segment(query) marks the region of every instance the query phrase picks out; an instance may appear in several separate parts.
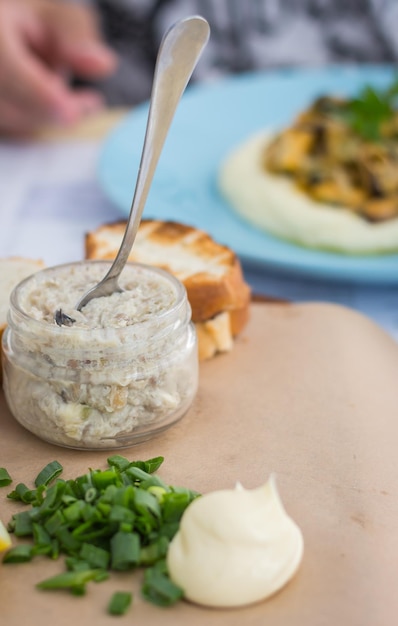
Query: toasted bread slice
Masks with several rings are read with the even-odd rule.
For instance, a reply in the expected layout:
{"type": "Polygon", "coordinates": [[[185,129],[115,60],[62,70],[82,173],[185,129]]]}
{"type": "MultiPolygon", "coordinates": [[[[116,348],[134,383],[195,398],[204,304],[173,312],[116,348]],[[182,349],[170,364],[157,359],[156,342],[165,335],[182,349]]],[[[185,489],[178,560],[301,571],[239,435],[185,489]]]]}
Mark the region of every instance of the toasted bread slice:
{"type": "MultiPolygon", "coordinates": [[[[10,295],[13,289],[19,282],[33,273],[43,268],[44,264],[42,260],[36,260],[19,257],[10,257],[0,259],[0,343],[2,335],[7,323],[7,316],[9,305],[9,301],[10,295]]],[[[0,381],[1,379],[1,367],[0,369],[0,381]]]]}
{"type": "MultiPolygon", "coordinates": [[[[192,320],[196,324],[199,340],[200,359],[209,358],[218,352],[230,350],[233,342],[232,338],[239,334],[246,324],[249,316],[250,289],[244,279],[239,259],[231,249],[214,241],[208,234],[199,229],[179,223],[156,220],[142,220],[129,260],[163,268],[173,274],[185,285],[192,310],[192,320]]],[[[113,259],[119,249],[126,225],[125,220],[103,225],[85,236],[86,256],[89,259],[113,259]]]]}
{"type": "MultiPolygon", "coordinates": [[[[142,220],[129,260],[158,266],[172,273],[185,285],[192,310],[192,318],[194,322],[204,322],[222,312],[246,309],[250,299],[250,289],[244,280],[239,260],[231,249],[215,242],[208,234],[196,228],[173,222],[164,222],[156,220],[142,220]]],[[[113,259],[118,251],[126,225],[124,221],[107,224],[86,235],[86,256],[90,259],[113,259]]],[[[240,324],[238,322],[234,330],[238,333],[240,324]]]]}

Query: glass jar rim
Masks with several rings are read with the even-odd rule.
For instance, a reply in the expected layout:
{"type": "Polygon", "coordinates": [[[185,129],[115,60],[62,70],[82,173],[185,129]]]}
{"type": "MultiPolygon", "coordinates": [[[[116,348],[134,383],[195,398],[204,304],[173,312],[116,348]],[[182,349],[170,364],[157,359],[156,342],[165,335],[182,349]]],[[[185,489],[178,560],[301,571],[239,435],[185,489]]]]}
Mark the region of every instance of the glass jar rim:
{"type": "MultiPolygon", "coordinates": [[[[70,337],[77,336],[83,337],[87,334],[92,339],[103,336],[110,332],[115,333],[121,338],[134,334],[138,335],[143,334],[156,323],[161,323],[163,328],[172,324],[184,307],[190,312],[190,306],[187,298],[186,289],[182,282],[169,272],[158,267],[136,262],[128,262],[126,266],[133,266],[150,274],[154,274],[165,278],[174,288],[176,297],[169,309],[153,315],[148,319],[136,322],[130,325],[119,327],[87,328],[68,326],[67,331],[70,337]]],[[[44,268],[32,274],[18,283],[11,292],[9,318],[15,313],[21,322],[23,321],[30,326],[32,330],[43,331],[55,338],[65,333],[65,327],[51,324],[47,321],[36,319],[20,306],[19,293],[35,277],[54,273],[58,270],[86,265],[104,265],[109,269],[113,260],[100,259],[79,261],[70,262],[44,268]]]]}

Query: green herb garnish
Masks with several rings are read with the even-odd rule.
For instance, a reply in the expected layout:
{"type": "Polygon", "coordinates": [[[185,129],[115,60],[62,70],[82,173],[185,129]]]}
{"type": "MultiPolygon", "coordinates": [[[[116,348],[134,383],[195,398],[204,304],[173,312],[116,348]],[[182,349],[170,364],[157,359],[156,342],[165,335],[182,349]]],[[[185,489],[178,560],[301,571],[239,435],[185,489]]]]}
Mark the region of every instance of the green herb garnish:
{"type": "Polygon", "coordinates": [[[74,590],[78,587],[79,593],[85,589],[85,585],[90,581],[94,581],[99,582],[103,580],[103,571],[99,569],[89,569],[87,570],[70,572],[65,572],[47,579],[37,584],[37,588],[45,590],[64,589],[74,590]]]}
{"type": "Polygon", "coordinates": [[[115,592],[112,596],[110,601],[108,605],[108,613],[112,615],[122,615],[126,613],[132,601],[132,594],[129,592],[115,592]]]}
{"type": "Polygon", "coordinates": [[[385,89],[377,89],[368,85],[363,88],[356,97],[347,100],[344,104],[342,111],[343,117],[352,130],[368,141],[380,141],[382,126],[392,119],[397,111],[398,77],[396,77],[390,86],[385,89]]]}
{"type": "MultiPolygon", "coordinates": [[[[55,560],[63,553],[67,571],[39,583],[38,589],[66,589],[75,595],[85,594],[87,583],[104,581],[111,571],[130,571],[140,568],[145,568],[142,595],[156,605],[167,606],[182,598],[183,591],[171,581],[167,571],[165,559],[170,541],[178,530],[181,517],[186,508],[199,495],[189,489],[167,485],[154,473],[163,461],[163,456],[145,461],[131,461],[119,455],[108,457],[108,469],[95,469],[72,480],[60,479],[62,467],[56,460],[45,466],[34,481],[37,488],[32,489],[20,482],[8,496],[31,507],[13,515],[8,529],[17,536],[30,540],[30,544],[17,545],[9,550],[3,558],[3,563],[20,563],[32,560],[37,555],[45,555],[55,560]]],[[[108,608],[111,614],[122,614],[131,602],[131,594],[115,594],[108,608]]]]}
{"type": "Polygon", "coordinates": [[[159,606],[169,606],[180,600],[183,596],[183,592],[181,588],[173,583],[168,576],[166,564],[164,560],[158,562],[153,566],[145,570],[143,589],[142,587],[143,596],[150,602],[159,606]]]}
{"type": "Polygon", "coordinates": [[[22,563],[31,561],[33,556],[33,546],[26,544],[21,544],[11,548],[11,549],[6,552],[3,558],[3,563],[22,563]]]}
{"type": "Polygon", "coordinates": [[[12,479],[9,474],[6,468],[2,468],[1,466],[0,471],[0,487],[8,486],[12,481],[12,479]]]}
{"type": "Polygon", "coordinates": [[[46,486],[52,482],[56,477],[62,473],[63,469],[61,464],[57,461],[53,461],[45,466],[40,472],[34,481],[37,488],[42,485],[46,486]]]}

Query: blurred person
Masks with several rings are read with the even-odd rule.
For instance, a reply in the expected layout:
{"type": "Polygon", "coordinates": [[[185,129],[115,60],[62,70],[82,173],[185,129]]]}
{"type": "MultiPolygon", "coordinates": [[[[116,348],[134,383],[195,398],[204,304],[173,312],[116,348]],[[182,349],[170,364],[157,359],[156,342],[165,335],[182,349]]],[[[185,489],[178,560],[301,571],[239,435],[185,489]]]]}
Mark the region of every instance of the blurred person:
{"type": "Polygon", "coordinates": [[[28,131],[44,121],[59,123],[72,122],[101,106],[101,95],[108,105],[133,105],[149,97],[157,51],[162,35],[173,22],[189,15],[200,14],[209,21],[211,29],[210,41],[193,76],[194,81],[213,80],[228,73],[339,63],[395,63],[398,59],[398,2],[394,0],[30,0],[0,0],[0,130],[12,132],[28,131]]]}
{"type": "Polygon", "coordinates": [[[88,113],[99,109],[104,101],[99,91],[89,86],[76,89],[71,85],[70,77],[74,75],[91,79],[99,79],[114,71],[116,64],[116,54],[104,43],[99,27],[96,13],[90,8],[60,1],[48,0],[0,0],[0,133],[12,135],[25,135],[44,124],[52,123],[61,125],[75,122],[88,113]]]}

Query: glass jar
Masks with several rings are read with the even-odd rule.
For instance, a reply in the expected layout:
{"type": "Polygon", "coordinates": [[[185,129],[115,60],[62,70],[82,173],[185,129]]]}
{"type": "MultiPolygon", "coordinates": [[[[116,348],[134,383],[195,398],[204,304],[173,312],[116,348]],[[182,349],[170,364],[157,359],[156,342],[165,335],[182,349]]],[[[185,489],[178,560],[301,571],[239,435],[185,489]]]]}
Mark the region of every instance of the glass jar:
{"type": "Polygon", "coordinates": [[[181,418],[189,408],[196,393],[198,382],[198,363],[196,335],[191,319],[191,311],[184,286],[173,276],[159,269],[137,264],[127,264],[118,282],[125,292],[92,300],[79,312],[73,308],[84,293],[105,275],[111,264],[105,261],[85,261],[50,268],[40,271],[19,283],[11,295],[8,324],[3,336],[3,363],[5,396],[12,414],[26,428],[44,440],[63,446],[80,449],[97,449],[125,447],[138,443],[160,433],[181,418]]]}

